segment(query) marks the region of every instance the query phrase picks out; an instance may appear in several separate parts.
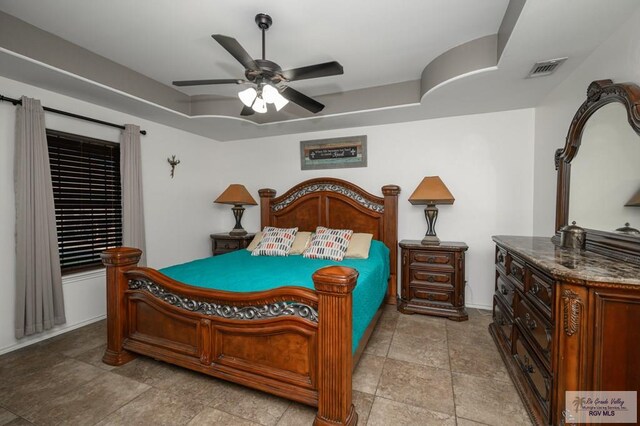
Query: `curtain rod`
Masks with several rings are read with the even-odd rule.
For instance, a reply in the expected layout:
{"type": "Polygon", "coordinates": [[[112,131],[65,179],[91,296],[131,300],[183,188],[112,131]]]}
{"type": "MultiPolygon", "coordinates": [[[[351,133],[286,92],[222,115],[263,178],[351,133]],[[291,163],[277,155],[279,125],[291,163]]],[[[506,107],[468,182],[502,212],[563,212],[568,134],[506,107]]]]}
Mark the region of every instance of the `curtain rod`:
{"type": "MultiPolygon", "coordinates": [[[[100,120],[85,116],[47,107],[43,107],[44,110],[50,112],[65,116],[71,117],[95,123],[117,128],[121,129],[125,129],[125,126],[100,120]]],[[[15,99],[7,97],[0,95],[0,101],[11,102],[14,106],[22,103],[21,99],[15,99]]],[[[147,134],[146,130],[140,130],[140,134],[145,135],[147,134]]]]}

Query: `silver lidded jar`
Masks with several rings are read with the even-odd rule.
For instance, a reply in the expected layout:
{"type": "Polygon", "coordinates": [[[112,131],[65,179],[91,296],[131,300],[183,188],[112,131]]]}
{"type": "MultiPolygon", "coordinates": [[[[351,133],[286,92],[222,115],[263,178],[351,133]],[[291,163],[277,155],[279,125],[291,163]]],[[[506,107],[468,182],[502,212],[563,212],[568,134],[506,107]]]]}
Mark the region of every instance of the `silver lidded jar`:
{"type": "Polygon", "coordinates": [[[571,225],[564,226],[560,231],[560,246],[564,248],[575,249],[585,249],[586,243],[586,234],[585,230],[581,227],[576,225],[574,220],[571,225]]]}

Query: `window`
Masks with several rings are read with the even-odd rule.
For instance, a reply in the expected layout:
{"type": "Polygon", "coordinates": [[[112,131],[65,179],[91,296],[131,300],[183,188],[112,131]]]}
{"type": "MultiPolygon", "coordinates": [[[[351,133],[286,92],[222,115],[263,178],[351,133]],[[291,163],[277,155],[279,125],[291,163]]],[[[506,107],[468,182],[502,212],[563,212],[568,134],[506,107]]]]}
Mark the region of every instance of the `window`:
{"type": "Polygon", "coordinates": [[[119,144],[47,129],[47,134],[55,208],[59,254],[63,274],[102,267],[100,253],[106,249],[122,245],[122,223],[120,161],[120,149],[119,144]]]}

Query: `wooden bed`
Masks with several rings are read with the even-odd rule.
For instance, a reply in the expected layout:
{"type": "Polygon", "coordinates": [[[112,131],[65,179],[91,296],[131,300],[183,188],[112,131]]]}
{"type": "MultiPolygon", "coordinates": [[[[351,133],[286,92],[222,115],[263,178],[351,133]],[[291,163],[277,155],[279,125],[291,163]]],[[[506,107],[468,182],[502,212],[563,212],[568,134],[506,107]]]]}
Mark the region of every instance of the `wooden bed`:
{"type": "MultiPolygon", "coordinates": [[[[107,311],[108,345],[102,361],[111,365],[122,365],[141,354],[316,407],[315,425],[356,425],[358,416],[352,403],[352,371],[380,315],[380,308],[361,340],[356,353],[352,356],[352,294],[358,275],[354,269],[338,266],[323,267],[313,274],[314,290],[298,287],[283,287],[263,292],[237,293],[198,288],[178,282],[151,268],[136,267],[141,254],[139,249],[122,247],[104,251],[102,258],[107,270],[107,311]]],[[[377,197],[346,181],[330,178],[319,178],[300,183],[278,198],[272,189],[260,189],[262,226],[299,227],[299,231],[313,231],[318,226],[352,229],[356,232],[370,232],[390,249],[390,275],[387,303],[395,303],[397,262],[397,200],[400,188],[391,184],[382,188],[383,197],[377,197]]]]}

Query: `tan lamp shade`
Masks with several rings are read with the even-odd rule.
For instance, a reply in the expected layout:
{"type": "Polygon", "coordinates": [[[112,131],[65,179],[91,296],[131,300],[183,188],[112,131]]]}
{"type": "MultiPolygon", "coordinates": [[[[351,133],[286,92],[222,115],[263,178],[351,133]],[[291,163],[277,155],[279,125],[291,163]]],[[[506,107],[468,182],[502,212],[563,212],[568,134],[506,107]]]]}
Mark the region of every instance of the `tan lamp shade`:
{"type": "Polygon", "coordinates": [[[455,199],[446,186],[442,181],[439,176],[430,176],[424,178],[409,198],[409,202],[414,205],[454,204],[455,199]]]}
{"type": "Polygon", "coordinates": [[[635,193],[635,195],[631,197],[631,198],[625,205],[625,206],[629,206],[640,207],[640,189],[639,191],[635,193]]]}
{"type": "Polygon", "coordinates": [[[218,203],[236,205],[257,205],[257,203],[245,187],[244,185],[238,184],[232,184],[213,202],[218,203]]]}

